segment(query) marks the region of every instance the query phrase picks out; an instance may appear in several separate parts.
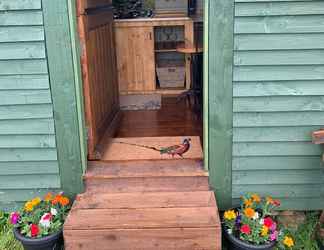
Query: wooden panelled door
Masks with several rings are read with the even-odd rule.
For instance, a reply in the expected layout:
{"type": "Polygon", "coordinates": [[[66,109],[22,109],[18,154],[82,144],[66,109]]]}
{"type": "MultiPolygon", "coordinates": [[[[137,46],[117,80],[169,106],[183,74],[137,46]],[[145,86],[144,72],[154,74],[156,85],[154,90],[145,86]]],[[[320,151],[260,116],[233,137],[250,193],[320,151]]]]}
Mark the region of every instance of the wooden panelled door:
{"type": "Polygon", "coordinates": [[[113,19],[112,0],[77,0],[77,7],[78,26],[81,48],[81,59],[83,79],[86,122],[88,130],[88,159],[100,159],[100,155],[97,147],[105,133],[116,119],[119,109],[119,104],[116,57],[115,48],[115,43],[113,25],[113,19]]]}

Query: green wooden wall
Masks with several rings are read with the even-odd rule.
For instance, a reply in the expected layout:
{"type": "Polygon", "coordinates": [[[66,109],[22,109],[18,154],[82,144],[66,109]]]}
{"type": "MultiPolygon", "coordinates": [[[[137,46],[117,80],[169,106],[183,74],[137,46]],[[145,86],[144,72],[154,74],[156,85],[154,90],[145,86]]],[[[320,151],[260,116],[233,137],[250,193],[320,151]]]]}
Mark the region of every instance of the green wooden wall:
{"type": "Polygon", "coordinates": [[[61,188],[58,165],[52,102],[46,56],[42,8],[40,0],[0,0],[0,208],[11,208],[31,197],[45,193],[48,189],[55,190],[61,188]]]}
{"type": "Polygon", "coordinates": [[[303,209],[324,208],[324,169],[320,162],[322,149],[311,143],[311,132],[324,126],[324,1],[308,0],[235,0],[233,75],[233,143],[232,174],[232,195],[235,201],[243,193],[248,191],[269,194],[282,199],[284,208],[303,209]]]}

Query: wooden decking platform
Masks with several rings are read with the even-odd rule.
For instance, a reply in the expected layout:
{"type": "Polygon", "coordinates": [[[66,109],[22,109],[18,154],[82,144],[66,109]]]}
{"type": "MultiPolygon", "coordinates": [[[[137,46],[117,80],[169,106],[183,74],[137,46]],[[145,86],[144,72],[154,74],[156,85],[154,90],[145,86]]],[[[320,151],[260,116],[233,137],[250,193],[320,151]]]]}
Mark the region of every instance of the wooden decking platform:
{"type": "Polygon", "coordinates": [[[97,162],[91,162],[85,177],[86,192],[78,196],[66,221],[64,228],[65,245],[67,250],[154,250],[171,250],[175,249],[188,250],[221,250],[221,238],[220,223],[214,193],[209,190],[208,175],[203,169],[201,161],[190,159],[177,159],[175,160],[152,160],[97,162]]]}

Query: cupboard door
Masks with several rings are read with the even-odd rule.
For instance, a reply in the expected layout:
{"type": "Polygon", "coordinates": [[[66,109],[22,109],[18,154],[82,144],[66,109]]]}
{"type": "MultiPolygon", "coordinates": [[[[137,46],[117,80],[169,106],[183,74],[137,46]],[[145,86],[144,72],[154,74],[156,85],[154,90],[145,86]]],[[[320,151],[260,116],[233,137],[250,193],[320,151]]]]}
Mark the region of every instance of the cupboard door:
{"type": "Polygon", "coordinates": [[[153,27],[116,27],[116,32],[117,62],[119,89],[121,93],[134,92],[143,92],[155,90],[155,80],[156,76],[155,71],[154,46],[153,27]]]}

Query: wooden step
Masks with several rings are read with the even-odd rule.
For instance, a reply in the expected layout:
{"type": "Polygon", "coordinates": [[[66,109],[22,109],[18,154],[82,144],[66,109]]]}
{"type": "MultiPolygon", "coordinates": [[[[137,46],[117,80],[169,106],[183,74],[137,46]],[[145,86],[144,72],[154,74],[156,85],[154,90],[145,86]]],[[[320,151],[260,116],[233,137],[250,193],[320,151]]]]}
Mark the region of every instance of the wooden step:
{"type": "Polygon", "coordinates": [[[64,230],[65,250],[147,250],[221,250],[221,237],[220,228],[211,227],[213,228],[182,228],[132,229],[116,229],[94,230],[64,230]]]}
{"type": "Polygon", "coordinates": [[[209,191],[208,177],[208,173],[203,169],[201,161],[193,160],[182,160],[176,160],[140,161],[130,161],[124,162],[120,161],[116,162],[89,162],[89,168],[85,176],[85,180],[86,190],[89,192],[106,192],[110,193],[141,192],[151,192],[190,191],[209,191]]]}
{"type": "Polygon", "coordinates": [[[74,209],[121,209],[126,208],[130,209],[141,208],[159,208],[190,207],[215,207],[216,205],[214,194],[212,191],[200,191],[196,192],[157,192],[135,193],[103,193],[99,194],[87,193],[79,195],[76,200],[74,207],[74,209]]]}
{"type": "Polygon", "coordinates": [[[72,230],[76,229],[80,230],[103,229],[133,229],[156,228],[191,228],[214,227],[220,226],[217,212],[215,207],[198,207],[192,208],[188,208],[152,208],[130,209],[73,209],[67,219],[66,218],[65,230],[72,230]]]}

